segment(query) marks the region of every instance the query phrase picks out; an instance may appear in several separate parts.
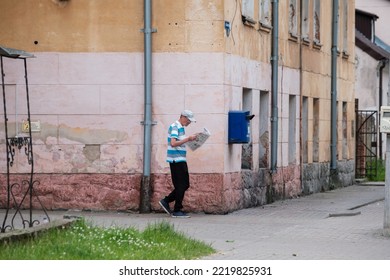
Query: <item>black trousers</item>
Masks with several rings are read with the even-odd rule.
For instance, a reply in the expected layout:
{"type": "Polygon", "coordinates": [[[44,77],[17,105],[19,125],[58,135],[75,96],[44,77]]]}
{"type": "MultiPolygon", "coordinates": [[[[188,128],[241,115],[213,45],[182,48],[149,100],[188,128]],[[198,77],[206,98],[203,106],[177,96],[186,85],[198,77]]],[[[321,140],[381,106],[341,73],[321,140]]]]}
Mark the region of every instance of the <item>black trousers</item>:
{"type": "Polygon", "coordinates": [[[175,201],[174,207],[174,211],[180,211],[183,207],[182,203],[186,190],[190,187],[189,180],[189,176],[188,167],[186,162],[175,162],[170,164],[170,168],[173,186],[174,186],[174,190],[167,196],[165,197],[165,201],[169,203],[175,201]]]}

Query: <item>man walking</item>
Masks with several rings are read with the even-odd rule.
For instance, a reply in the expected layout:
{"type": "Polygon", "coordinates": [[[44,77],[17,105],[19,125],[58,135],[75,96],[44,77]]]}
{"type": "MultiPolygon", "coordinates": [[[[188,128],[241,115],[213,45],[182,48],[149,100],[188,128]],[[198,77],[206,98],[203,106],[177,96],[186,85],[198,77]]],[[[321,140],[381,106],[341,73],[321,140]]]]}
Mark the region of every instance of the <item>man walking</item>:
{"type": "Polygon", "coordinates": [[[183,206],[182,203],[186,191],[190,186],[188,168],[186,158],[186,147],[185,143],[195,140],[197,136],[196,134],[186,137],[185,134],[185,127],[189,125],[192,122],[196,122],[193,112],[189,110],[185,110],[181,113],[180,118],[170,125],[168,131],[168,140],[167,157],[166,161],[169,163],[174,190],[164,198],[159,201],[160,206],[171,216],[176,218],[187,218],[191,217],[182,211],[183,206]],[[175,202],[173,211],[172,212],[168,203],[175,202]]]}

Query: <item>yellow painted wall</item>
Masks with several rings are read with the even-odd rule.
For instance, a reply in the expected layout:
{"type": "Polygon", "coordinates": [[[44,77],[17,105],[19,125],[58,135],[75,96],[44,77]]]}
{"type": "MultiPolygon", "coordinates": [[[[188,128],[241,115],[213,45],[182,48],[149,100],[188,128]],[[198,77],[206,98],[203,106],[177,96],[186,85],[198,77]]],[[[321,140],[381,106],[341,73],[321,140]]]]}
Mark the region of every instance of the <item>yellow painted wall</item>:
{"type": "MultiPolygon", "coordinates": [[[[2,0],[0,4],[0,15],[3,28],[0,31],[1,45],[21,49],[31,52],[142,52],[144,35],[140,30],[144,27],[143,16],[143,1],[125,0],[106,1],[102,0],[70,0],[65,4],[58,4],[59,0],[18,0],[17,6],[14,0],[2,0]]],[[[220,52],[224,51],[258,60],[269,61],[270,49],[270,34],[265,33],[261,34],[254,28],[249,28],[243,25],[241,19],[241,6],[240,1],[229,0],[199,1],[155,0],[152,7],[152,27],[158,31],[153,34],[153,52],[220,52]],[[226,40],[224,25],[225,19],[232,23],[232,30],[230,37],[226,40]]]]}
{"type": "Polygon", "coordinates": [[[76,1],[70,0],[65,6],[58,4],[56,0],[20,0],[16,5],[14,0],[5,0],[1,2],[0,15],[3,27],[0,32],[0,36],[3,45],[33,52],[80,52],[141,51],[143,43],[143,37],[139,30],[142,26],[143,19],[142,1],[105,1],[99,0],[95,1],[85,0],[76,1]]]}
{"type": "MultiPolygon", "coordinates": [[[[3,45],[34,52],[143,52],[143,34],[141,30],[144,26],[143,12],[144,14],[143,1],[125,0],[106,1],[102,0],[71,0],[65,4],[59,4],[59,0],[19,0],[16,6],[15,0],[3,0],[0,4],[0,15],[3,27],[0,32],[0,37],[3,45]]],[[[223,1],[192,1],[158,0],[152,2],[152,27],[158,29],[153,38],[153,50],[158,52],[171,51],[221,51],[223,47],[223,1]]]]}

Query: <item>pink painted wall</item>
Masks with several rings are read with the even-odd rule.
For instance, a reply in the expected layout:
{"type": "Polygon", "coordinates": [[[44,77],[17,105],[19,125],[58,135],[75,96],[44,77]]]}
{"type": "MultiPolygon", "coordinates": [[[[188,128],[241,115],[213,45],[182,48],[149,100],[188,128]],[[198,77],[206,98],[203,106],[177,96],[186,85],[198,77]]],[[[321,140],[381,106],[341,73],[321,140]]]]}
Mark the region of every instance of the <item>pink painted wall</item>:
{"type": "MultiPolygon", "coordinates": [[[[41,132],[33,132],[35,176],[40,183],[36,187],[47,207],[51,209],[79,208],[83,209],[138,210],[139,190],[143,170],[143,104],[144,100],[143,75],[143,53],[36,53],[36,57],[28,61],[31,116],[32,121],[41,121],[41,132]]],[[[188,210],[215,213],[223,213],[244,207],[251,195],[245,194],[241,176],[241,145],[227,145],[227,111],[243,109],[242,84],[255,89],[269,90],[270,80],[260,78],[270,76],[269,65],[229,55],[210,53],[162,53],[153,55],[153,119],[156,123],[152,129],[152,158],[151,167],[153,186],[152,209],[159,210],[158,200],[172,189],[168,165],[165,161],[167,127],[178,118],[184,107],[193,110],[198,121],[187,128],[187,134],[195,133],[206,127],[213,133],[204,146],[193,152],[189,150],[188,159],[192,185],[185,202],[188,210]]],[[[7,88],[11,94],[7,95],[7,106],[11,124],[11,134],[20,129],[20,122],[26,118],[22,68],[20,61],[7,60],[5,64],[7,88]]],[[[17,152],[15,163],[11,169],[11,173],[22,173],[30,170],[24,155],[17,152]]],[[[259,145],[258,127],[260,119],[253,121],[253,144],[259,145]]],[[[252,111],[259,114],[258,91],[254,90],[252,111]]],[[[256,148],[253,157],[255,174],[258,167],[258,156],[256,148]]],[[[0,158],[5,162],[5,144],[0,150],[0,158]]],[[[294,77],[294,73],[287,71],[287,77],[294,77]]],[[[5,166],[1,164],[0,170],[6,174],[5,166]]],[[[291,78],[291,84],[299,81],[291,78]]],[[[291,176],[299,179],[299,173],[291,176]]],[[[293,184],[299,187],[299,181],[293,184]]],[[[256,194],[264,198],[265,194],[256,194]]]]}

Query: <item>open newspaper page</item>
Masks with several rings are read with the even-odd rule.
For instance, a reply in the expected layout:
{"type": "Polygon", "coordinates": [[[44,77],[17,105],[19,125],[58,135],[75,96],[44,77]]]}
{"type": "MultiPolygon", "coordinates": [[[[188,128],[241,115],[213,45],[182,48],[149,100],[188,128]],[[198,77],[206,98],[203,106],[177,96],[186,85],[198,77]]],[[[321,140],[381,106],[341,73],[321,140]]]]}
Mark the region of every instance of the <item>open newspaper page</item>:
{"type": "Polygon", "coordinates": [[[198,133],[196,140],[188,142],[185,144],[193,151],[202,146],[209,137],[211,135],[210,131],[206,128],[204,128],[202,132],[198,133]]]}

